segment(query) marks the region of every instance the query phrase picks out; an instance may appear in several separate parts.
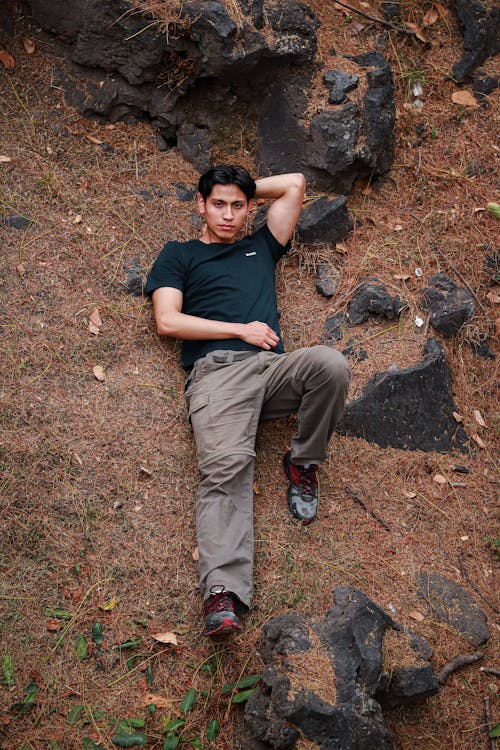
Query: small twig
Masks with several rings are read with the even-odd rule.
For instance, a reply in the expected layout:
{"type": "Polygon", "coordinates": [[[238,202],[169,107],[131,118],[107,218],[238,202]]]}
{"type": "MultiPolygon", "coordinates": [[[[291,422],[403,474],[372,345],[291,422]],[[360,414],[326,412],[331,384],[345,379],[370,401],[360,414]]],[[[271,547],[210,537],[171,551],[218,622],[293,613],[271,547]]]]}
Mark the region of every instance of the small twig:
{"type": "Polygon", "coordinates": [[[459,565],[461,573],[463,577],[468,583],[471,587],[478,595],[496,614],[500,614],[499,610],[484,596],[475,582],[471,580],[465,567],[464,561],[462,552],[458,557],[459,565]]]}
{"type": "Polygon", "coordinates": [[[473,296],[477,303],[479,307],[485,316],[487,320],[491,326],[492,322],[481,302],[474,291],[470,285],[456,267],[450,260],[437,246],[433,244],[431,249],[436,252],[441,258],[453,271],[467,288],[473,296]]]}
{"type": "Polygon", "coordinates": [[[423,150],[419,149],[418,158],[418,164],[415,170],[415,176],[418,176],[419,173],[421,168],[422,162],[422,151],[423,150]]]}
{"type": "Polygon", "coordinates": [[[497,677],[500,677],[500,670],[494,668],[488,667],[482,667],[481,666],[480,671],[489,674],[491,674],[497,677]]]}
{"type": "Polygon", "coordinates": [[[478,652],[478,653],[467,655],[459,655],[450,660],[442,669],[437,676],[437,681],[441,686],[453,672],[463,667],[476,662],[483,658],[484,654],[478,652]]]}
{"type": "Polygon", "coordinates": [[[386,530],[390,532],[391,531],[390,527],[386,524],[384,520],[379,517],[376,513],[367,506],[365,502],[361,499],[357,493],[352,490],[349,486],[345,487],[347,493],[368,513],[386,530]]]}
{"type": "MultiPolygon", "coordinates": [[[[485,715],[488,733],[489,735],[493,726],[492,724],[490,710],[489,702],[489,698],[487,695],[484,699],[485,711],[485,715]]],[[[489,740],[490,750],[496,750],[496,739],[490,736],[489,740]]]]}
{"type": "Polygon", "coordinates": [[[379,23],[385,26],[394,30],[408,35],[417,38],[415,32],[396,25],[389,21],[373,16],[355,8],[345,3],[338,0],[334,0],[335,4],[339,5],[354,13],[374,22],[379,23]]]}

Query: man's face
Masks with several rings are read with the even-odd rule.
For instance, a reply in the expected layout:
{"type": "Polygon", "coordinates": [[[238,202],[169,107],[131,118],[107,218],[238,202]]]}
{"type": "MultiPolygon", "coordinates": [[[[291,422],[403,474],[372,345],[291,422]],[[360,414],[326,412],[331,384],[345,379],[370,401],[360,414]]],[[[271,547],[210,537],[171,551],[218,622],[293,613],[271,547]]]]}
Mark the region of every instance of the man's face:
{"type": "Polygon", "coordinates": [[[237,236],[243,227],[251,207],[251,203],[239,187],[235,185],[221,185],[215,184],[206,201],[198,194],[198,208],[206,223],[206,228],[201,239],[207,242],[219,242],[228,244],[234,242],[237,236]]]}

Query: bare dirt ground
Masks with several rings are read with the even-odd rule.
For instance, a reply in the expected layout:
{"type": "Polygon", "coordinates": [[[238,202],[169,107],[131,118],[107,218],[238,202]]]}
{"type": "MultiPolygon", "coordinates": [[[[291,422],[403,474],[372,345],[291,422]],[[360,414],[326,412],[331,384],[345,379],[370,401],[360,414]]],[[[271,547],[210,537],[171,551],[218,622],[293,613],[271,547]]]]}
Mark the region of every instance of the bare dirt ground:
{"type": "MultiPolygon", "coordinates": [[[[414,324],[421,288],[440,270],[474,290],[477,316],[457,337],[442,342],[453,377],[453,394],[467,434],[478,436],[465,454],[406,452],[335,436],[321,475],[322,499],[318,521],[305,529],[288,517],[281,463],[294,422],[267,424],[259,432],[255,495],[256,601],[243,634],[227,647],[215,647],[203,637],[195,559],[194,498],[197,481],[196,458],[184,408],[178,344],[156,336],[149,301],[126,294],[124,266],[135,256],[146,270],[167,239],[195,237],[194,205],[177,201],[174,183],[196,184],[198,174],[173,151],[159,153],[148,125],[98,124],[83,119],[66,105],[52,78],[59,56],[46,36],[19,17],[13,37],[2,41],[16,65],[0,72],[0,215],[23,215],[33,223],[24,230],[0,225],[2,300],[1,416],[0,613],[0,747],[5,748],[110,748],[120,720],[138,719],[136,731],[148,734],[148,747],[163,747],[167,721],[183,716],[180,747],[238,748],[243,711],[223,686],[263,669],[256,650],[262,623],[292,608],[321,619],[338,584],[356,585],[431,643],[436,672],[452,657],[475,649],[435,616],[416,595],[415,573],[434,570],[464,585],[487,614],[491,635],[482,664],[498,667],[498,570],[493,541],[498,537],[498,361],[474,357],[469,344],[482,331],[494,336],[500,290],[485,267],[486,245],[495,250],[500,222],[484,207],[495,199],[494,180],[498,172],[498,94],[490,95],[487,108],[456,105],[450,97],[459,88],[447,75],[463,51],[455,20],[447,13],[425,28],[422,16],[431,4],[403,3],[407,20],[419,23],[431,46],[391,32],[384,49],[393,67],[397,99],[396,156],[393,171],[376,186],[358,185],[349,198],[349,211],[359,224],[342,248],[294,248],[277,271],[286,347],[318,343],[325,318],[345,306],[360,276],[375,275],[409,303],[398,324],[370,322],[358,330],[369,360],[353,364],[351,398],[358,396],[370,376],[394,363],[401,368],[420,359],[425,336],[414,324]],[[314,289],[314,265],[325,257],[342,273],[342,285],[332,301],[320,297],[314,289]],[[389,532],[351,500],[347,484],[389,525],[389,532]],[[182,716],[180,705],[190,688],[197,690],[194,706],[182,716]],[[205,731],[213,718],[221,724],[218,738],[210,744],[205,731]],[[175,633],[177,646],[156,641],[156,633],[175,633]],[[415,107],[414,83],[421,83],[423,107],[415,107]],[[464,478],[452,473],[454,463],[471,469],[464,478]],[[35,53],[27,54],[24,38],[35,41],[35,53]]],[[[419,706],[386,713],[397,750],[473,750],[490,748],[484,708],[488,698],[493,724],[499,719],[498,681],[475,664],[452,675],[438,696],[419,706]]],[[[372,47],[381,30],[318,1],[314,4],[323,25],[319,31],[320,59],[330,67],[330,50],[360,52],[372,47]]],[[[229,157],[252,167],[251,154],[234,151],[229,157]]],[[[496,62],[488,61],[482,68],[493,76],[496,62]]]]}

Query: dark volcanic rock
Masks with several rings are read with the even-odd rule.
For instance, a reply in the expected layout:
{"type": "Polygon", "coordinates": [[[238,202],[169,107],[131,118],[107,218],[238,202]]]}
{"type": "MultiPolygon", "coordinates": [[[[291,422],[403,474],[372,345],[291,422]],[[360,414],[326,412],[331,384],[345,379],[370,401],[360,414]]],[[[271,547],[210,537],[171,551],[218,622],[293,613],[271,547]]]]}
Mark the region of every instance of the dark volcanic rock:
{"type": "Polygon", "coordinates": [[[429,280],[429,287],[423,290],[421,305],[422,309],[430,312],[430,322],[434,329],[447,338],[456,334],[468,320],[472,318],[475,310],[474,299],[472,295],[466,288],[456,287],[452,279],[440,272],[429,280]]]}
{"type": "Polygon", "coordinates": [[[339,433],[363,438],[381,446],[428,451],[433,450],[445,452],[455,448],[464,449],[467,439],[465,432],[454,420],[453,413],[456,409],[450,389],[450,373],[442,348],[435,339],[428,339],[425,348],[426,356],[420,364],[400,370],[378,373],[369,381],[361,397],[349,403],[346,407],[343,419],[336,429],[339,433]]]}
{"type": "Polygon", "coordinates": [[[325,262],[320,262],[317,267],[317,273],[315,283],[316,288],[318,292],[327,298],[332,298],[339,286],[340,282],[340,277],[337,271],[331,268],[329,264],[325,262]]]}
{"type": "Polygon", "coordinates": [[[23,230],[28,228],[32,223],[32,221],[24,216],[13,215],[0,219],[0,224],[12,227],[19,230],[23,230]]]}
{"type": "Polygon", "coordinates": [[[489,639],[489,633],[486,616],[464,588],[456,583],[435,573],[422,572],[417,575],[418,593],[431,607],[435,615],[449,624],[464,638],[469,641],[475,646],[480,646],[489,639]]]}
{"type": "Polygon", "coordinates": [[[329,200],[326,196],[322,196],[311,204],[301,211],[297,227],[298,242],[305,244],[332,244],[345,240],[354,226],[347,212],[347,200],[346,196],[340,196],[333,200],[329,200]]]}
{"type": "Polygon", "coordinates": [[[339,69],[333,69],[328,71],[324,74],[323,79],[329,90],[329,104],[341,104],[345,99],[347,93],[353,90],[358,86],[359,76],[352,74],[348,74],[339,69]]]}
{"type": "Polygon", "coordinates": [[[139,259],[135,256],[123,264],[123,269],[127,274],[127,279],[124,285],[126,292],[131,295],[138,297],[142,296],[145,280],[145,272],[140,263],[139,259]]]}
{"type": "Polygon", "coordinates": [[[391,320],[399,315],[401,307],[401,299],[397,296],[392,298],[382,284],[377,284],[375,280],[366,279],[362,284],[361,288],[348,305],[348,316],[351,323],[355,325],[361,324],[367,320],[370,314],[391,320]]]}
{"type": "Polygon", "coordinates": [[[333,343],[342,339],[343,335],[343,331],[342,328],[346,321],[346,316],[344,312],[340,311],[331,316],[328,317],[325,322],[325,326],[322,335],[322,343],[329,344],[333,343]]]}
{"type": "Polygon", "coordinates": [[[324,110],[312,118],[308,128],[303,123],[306,104],[303,93],[303,79],[287,79],[277,82],[263,100],[258,130],[259,147],[257,161],[262,173],[277,173],[300,169],[312,183],[344,193],[350,190],[355,179],[359,177],[374,177],[388,170],[392,164],[394,152],[394,103],[391,67],[378,52],[372,52],[352,59],[359,67],[358,78],[366,84],[366,93],[362,108],[350,101],[339,107],[324,110]]]}
{"type": "Polygon", "coordinates": [[[392,739],[384,723],[379,700],[390,706],[417,702],[437,692],[437,683],[431,667],[411,645],[411,640],[393,620],[361,591],[351,587],[338,587],[334,593],[334,604],[321,622],[313,622],[296,612],[282,615],[265,624],[259,651],[266,665],[262,678],[263,689],[257,689],[246,703],[245,718],[248,740],[241,746],[247,750],[294,749],[301,734],[324,750],[390,750],[393,746],[392,739]],[[389,674],[384,670],[383,645],[388,633],[399,643],[404,639],[407,662],[398,675],[396,688],[391,691],[389,674]]]}
{"type": "Polygon", "coordinates": [[[489,11],[480,0],[454,0],[455,8],[460,25],[463,29],[464,41],[464,52],[460,61],[452,66],[453,77],[459,82],[463,81],[474,69],[488,58],[497,54],[500,50],[500,7],[496,6],[489,11]]]}
{"type": "Polygon", "coordinates": [[[477,356],[487,359],[495,359],[495,354],[490,348],[489,339],[487,335],[483,333],[479,333],[477,340],[468,341],[473,353],[477,356]]]}

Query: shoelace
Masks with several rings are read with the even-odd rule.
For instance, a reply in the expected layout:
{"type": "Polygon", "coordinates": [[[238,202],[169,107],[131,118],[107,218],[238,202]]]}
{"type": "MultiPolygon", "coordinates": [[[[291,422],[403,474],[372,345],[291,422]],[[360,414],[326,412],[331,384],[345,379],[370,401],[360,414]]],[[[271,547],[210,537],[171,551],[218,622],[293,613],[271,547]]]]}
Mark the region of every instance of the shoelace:
{"type": "Polygon", "coordinates": [[[205,602],[205,610],[206,614],[230,610],[230,611],[234,611],[234,607],[231,595],[227,593],[217,593],[211,595],[205,602]]]}
{"type": "Polygon", "coordinates": [[[292,479],[294,484],[299,487],[301,494],[311,499],[313,499],[316,493],[317,485],[316,471],[317,467],[313,466],[306,468],[292,464],[290,466],[292,479]]]}

